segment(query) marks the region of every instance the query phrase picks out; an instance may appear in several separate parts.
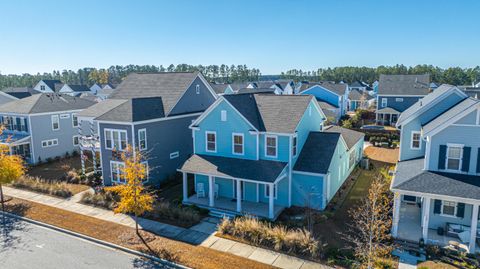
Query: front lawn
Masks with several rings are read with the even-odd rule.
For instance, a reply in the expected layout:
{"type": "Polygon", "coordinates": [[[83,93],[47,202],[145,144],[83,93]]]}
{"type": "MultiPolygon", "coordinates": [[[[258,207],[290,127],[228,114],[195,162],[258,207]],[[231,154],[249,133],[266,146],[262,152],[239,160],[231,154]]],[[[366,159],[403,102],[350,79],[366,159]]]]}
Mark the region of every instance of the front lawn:
{"type": "Polygon", "coordinates": [[[32,191],[50,195],[65,198],[67,198],[84,191],[89,189],[90,187],[86,185],[73,184],[69,184],[64,182],[53,181],[48,181],[40,178],[36,178],[25,175],[16,180],[9,184],[10,187],[32,191]]]}
{"type": "Polygon", "coordinates": [[[53,160],[49,162],[45,162],[32,167],[27,171],[27,174],[33,177],[37,177],[42,178],[48,180],[53,180],[57,181],[64,177],[67,170],[73,169],[77,170],[81,169],[81,162],[79,156],[72,156],[68,158],[64,158],[57,160],[53,160]]]}

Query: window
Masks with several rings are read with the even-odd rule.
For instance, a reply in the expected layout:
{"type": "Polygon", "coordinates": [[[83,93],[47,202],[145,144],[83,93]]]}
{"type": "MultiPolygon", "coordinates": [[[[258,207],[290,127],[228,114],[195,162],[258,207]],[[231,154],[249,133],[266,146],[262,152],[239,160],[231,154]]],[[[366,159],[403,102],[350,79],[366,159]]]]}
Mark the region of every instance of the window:
{"type": "MultiPolygon", "coordinates": [[[[270,188],[269,185],[263,185],[265,186],[264,191],[264,196],[267,198],[269,198],[269,192],[270,188]]],[[[277,199],[277,188],[276,184],[273,185],[274,195],[274,199],[277,199]]]]}
{"type": "Polygon", "coordinates": [[[52,139],[48,140],[44,140],[40,143],[42,143],[42,147],[44,148],[48,147],[57,146],[58,144],[58,139],[52,139]]]}
{"type": "Polygon", "coordinates": [[[148,181],[149,177],[149,168],[148,161],[142,161],[144,162],[140,162],[145,166],[145,177],[142,182],[144,183],[148,181]]]}
{"type": "Polygon", "coordinates": [[[196,86],[196,94],[200,94],[200,86],[198,83],[196,86]]]}
{"type": "Polygon", "coordinates": [[[127,145],[127,133],[125,130],[105,129],[105,148],[110,150],[114,149],[122,151],[126,149],[127,145]]]}
{"type": "Polygon", "coordinates": [[[277,137],[275,136],[266,136],[266,140],[265,144],[266,148],[265,150],[266,156],[271,157],[277,157],[277,137]]]}
{"type": "Polygon", "coordinates": [[[239,155],[243,155],[244,153],[244,135],[242,134],[235,133],[231,136],[233,136],[232,141],[233,139],[233,154],[239,155]]]}
{"type": "Polygon", "coordinates": [[[356,148],[352,148],[349,153],[349,168],[353,167],[355,165],[356,159],[356,148]]]}
{"type": "Polygon", "coordinates": [[[52,129],[54,130],[58,130],[60,129],[59,124],[59,116],[57,115],[53,115],[51,116],[52,124],[52,129]]]}
{"type": "Polygon", "coordinates": [[[77,136],[73,136],[73,144],[74,146],[78,146],[79,144],[79,140],[80,136],[76,135],[77,136]]]}
{"type": "Polygon", "coordinates": [[[227,121],[227,111],[225,110],[221,110],[221,121],[225,121],[223,122],[227,121]]]}
{"type": "Polygon", "coordinates": [[[383,108],[387,106],[387,98],[382,98],[381,101],[381,107],[383,108]]]}
{"type": "Polygon", "coordinates": [[[207,131],[206,134],[206,151],[209,152],[216,152],[216,132],[207,131]]]}
{"type": "Polygon", "coordinates": [[[70,115],[68,114],[60,114],[60,119],[66,119],[70,118],[70,115]]]}
{"type": "Polygon", "coordinates": [[[45,91],[45,86],[43,85],[41,85],[40,88],[41,91],[45,91]]]}
{"type": "Polygon", "coordinates": [[[142,129],[138,130],[138,145],[140,150],[146,150],[147,148],[147,144],[146,129],[142,129]]]}
{"type": "Polygon", "coordinates": [[[456,213],[457,207],[455,202],[447,201],[442,201],[442,205],[441,209],[442,209],[441,213],[442,215],[451,216],[456,216],[456,213]]]}
{"type": "Polygon", "coordinates": [[[125,165],[123,162],[111,161],[110,160],[111,176],[111,180],[115,182],[122,183],[126,183],[126,178],[125,180],[124,173],[125,165]]]}
{"type": "Polygon", "coordinates": [[[447,152],[447,157],[446,164],[447,170],[454,170],[458,171],[461,167],[462,157],[463,146],[457,145],[448,145],[447,152]]]}
{"type": "Polygon", "coordinates": [[[411,136],[411,149],[420,149],[421,147],[421,133],[418,131],[412,131],[411,136]]]}
{"type": "Polygon", "coordinates": [[[170,153],[170,159],[178,158],[179,156],[179,152],[178,151],[170,153]]]}
{"type": "Polygon", "coordinates": [[[402,197],[404,202],[411,203],[416,203],[416,196],[404,195],[402,197]]]}
{"type": "Polygon", "coordinates": [[[293,156],[296,156],[297,154],[297,136],[294,136],[292,140],[293,142],[292,148],[292,152],[293,156]]]}
{"type": "Polygon", "coordinates": [[[396,98],[395,101],[398,102],[403,102],[403,98],[396,98]]]}
{"type": "Polygon", "coordinates": [[[76,114],[72,114],[72,125],[73,127],[77,127],[79,126],[78,122],[78,118],[76,114]]]}

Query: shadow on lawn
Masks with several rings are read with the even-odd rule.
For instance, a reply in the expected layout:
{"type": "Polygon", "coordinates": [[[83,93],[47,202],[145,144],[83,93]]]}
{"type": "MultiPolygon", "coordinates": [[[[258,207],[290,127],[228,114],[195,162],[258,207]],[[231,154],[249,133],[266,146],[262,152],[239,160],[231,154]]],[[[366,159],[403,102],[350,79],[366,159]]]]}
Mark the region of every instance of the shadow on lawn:
{"type": "Polygon", "coordinates": [[[172,268],[177,268],[175,267],[169,266],[161,263],[146,259],[142,258],[135,258],[132,262],[133,268],[149,269],[172,268]]]}
{"type": "MultiPolygon", "coordinates": [[[[27,231],[26,224],[21,220],[17,218],[8,216],[0,211],[0,253],[24,247],[20,237],[17,233],[21,231],[27,231]]],[[[28,206],[21,204],[6,204],[7,211],[15,214],[21,216],[28,210],[28,206]]]]}

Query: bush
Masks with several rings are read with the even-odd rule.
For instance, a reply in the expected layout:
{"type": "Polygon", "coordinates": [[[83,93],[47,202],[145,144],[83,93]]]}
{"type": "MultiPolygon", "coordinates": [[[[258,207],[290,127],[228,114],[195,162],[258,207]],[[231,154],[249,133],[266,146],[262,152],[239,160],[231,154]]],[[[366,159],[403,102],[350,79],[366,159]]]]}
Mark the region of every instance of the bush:
{"type": "Polygon", "coordinates": [[[80,177],[78,173],[73,169],[70,169],[66,174],[65,178],[66,182],[74,184],[79,184],[80,182],[80,177]]]}
{"type": "Polygon", "coordinates": [[[113,210],[115,207],[118,201],[119,201],[118,196],[111,192],[107,192],[102,190],[103,191],[101,191],[97,193],[91,193],[87,192],[82,195],[80,202],[89,205],[91,205],[108,209],[113,210]]]}
{"type": "Polygon", "coordinates": [[[154,205],[152,211],[145,214],[145,217],[148,218],[161,221],[166,219],[170,221],[170,222],[174,222],[182,226],[189,227],[197,223],[202,219],[204,215],[208,214],[208,210],[201,210],[196,207],[192,206],[186,206],[173,204],[167,201],[157,201],[154,205]]]}
{"type": "Polygon", "coordinates": [[[284,226],[279,225],[275,226],[268,222],[262,221],[250,216],[242,216],[233,220],[225,219],[219,224],[218,229],[220,233],[231,236],[236,237],[249,242],[253,244],[275,249],[276,250],[303,256],[314,257],[320,256],[321,249],[323,246],[318,240],[314,238],[310,232],[304,229],[288,229],[284,226]]]}
{"type": "Polygon", "coordinates": [[[25,189],[29,190],[48,194],[65,198],[70,197],[73,195],[65,182],[49,182],[37,177],[23,176],[11,183],[13,187],[25,189]]]}

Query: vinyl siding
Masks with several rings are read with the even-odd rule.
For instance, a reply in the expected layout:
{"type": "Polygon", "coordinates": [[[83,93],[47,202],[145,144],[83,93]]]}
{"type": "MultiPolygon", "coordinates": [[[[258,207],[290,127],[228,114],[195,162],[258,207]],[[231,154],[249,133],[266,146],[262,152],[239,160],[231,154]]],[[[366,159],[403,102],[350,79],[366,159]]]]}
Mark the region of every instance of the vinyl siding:
{"type": "Polygon", "coordinates": [[[386,96],[378,95],[377,98],[377,110],[384,108],[382,107],[381,106],[382,98],[387,98],[387,107],[393,108],[394,109],[400,112],[404,111],[415,103],[420,99],[424,97],[423,96],[413,97],[409,97],[398,95],[400,96],[386,96]],[[403,102],[398,102],[397,103],[396,98],[403,98],[403,102]]]}
{"type": "MultiPolygon", "coordinates": [[[[199,77],[197,77],[190,86],[185,92],[178,102],[172,109],[170,115],[178,115],[197,112],[201,112],[207,109],[215,100],[215,96],[212,95],[212,92],[209,91],[207,87],[199,77]],[[196,92],[196,85],[199,85],[200,89],[200,93],[198,95],[196,92]]],[[[168,113],[168,111],[165,112],[168,113]]]]}
{"type": "Polygon", "coordinates": [[[326,197],[324,197],[324,188],[326,187],[325,178],[322,176],[315,176],[293,173],[292,176],[293,180],[292,185],[292,205],[297,206],[303,207],[308,205],[312,208],[320,210],[324,209],[326,205],[325,201],[326,197]]]}

